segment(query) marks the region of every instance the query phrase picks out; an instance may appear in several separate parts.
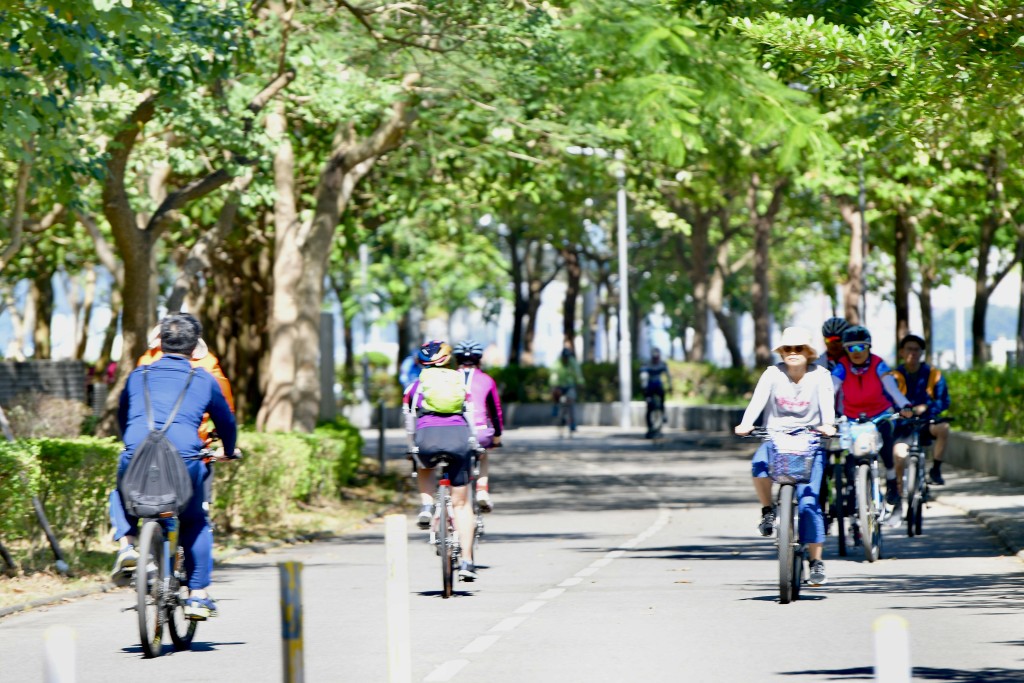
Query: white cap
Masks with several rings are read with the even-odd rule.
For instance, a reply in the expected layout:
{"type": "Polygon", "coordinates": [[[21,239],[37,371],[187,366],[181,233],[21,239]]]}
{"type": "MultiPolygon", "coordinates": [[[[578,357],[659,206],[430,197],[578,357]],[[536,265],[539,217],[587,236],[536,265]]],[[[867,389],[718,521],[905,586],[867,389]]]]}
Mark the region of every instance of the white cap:
{"type": "Polygon", "coordinates": [[[783,330],[782,338],[778,345],[774,350],[777,353],[782,353],[782,348],[786,346],[801,346],[805,347],[805,354],[811,363],[819,356],[812,344],[812,335],[808,330],[798,327],[788,327],[783,330]]]}

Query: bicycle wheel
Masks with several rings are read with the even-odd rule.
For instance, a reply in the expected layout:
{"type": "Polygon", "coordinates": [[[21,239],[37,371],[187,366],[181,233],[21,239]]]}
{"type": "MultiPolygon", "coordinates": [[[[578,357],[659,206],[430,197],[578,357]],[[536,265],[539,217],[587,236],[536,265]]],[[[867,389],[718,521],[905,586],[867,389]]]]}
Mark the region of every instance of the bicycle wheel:
{"type": "Polygon", "coordinates": [[[835,463],[833,469],[835,486],[834,497],[835,516],[837,528],[838,555],[845,557],[847,554],[846,531],[846,497],[844,475],[845,463],[841,462],[841,457],[839,462],[835,463]]]}
{"type": "Polygon", "coordinates": [[[793,499],[794,495],[794,487],[790,485],[782,485],[779,492],[778,507],[778,534],[777,539],[779,567],[779,581],[780,603],[787,604],[796,598],[794,591],[795,564],[793,499]]]}
{"type": "Polygon", "coordinates": [[[856,492],[857,511],[865,556],[866,562],[873,562],[877,560],[880,554],[880,531],[874,497],[869,487],[871,482],[869,465],[863,464],[857,467],[856,492]]]}
{"type": "Polygon", "coordinates": [[[447,502],[449,497],[447,485],[440,485],[439,490],[437,507],[439,508],[438,515],[438,521],[437,538],[439,546],[442,568],[443,590],[443,598],[447,599],[452,595],[453,583],[452,541],[449,530],[448,506],[447,502]]]}
{"type": "Polygon", "coordinates": [[[174,576],[171,582],[171,592],[167,600],[167,623],[174,649],[178,651],[189,650],[199,622],[188,618],[184,612],[184,606],[187,578],[184,571],[184,562],[183,549],[178,545],[175,557],[174,576]]]}
{"type": "Polygon", "coordinates": [[[163,531],[158,522],[150,521],[145,523],[140,536],[139,555],[135,575],[139,632],[144,656],[148,659],[162,655],[162,634],[165,616],[164,592],[166,581],[163,553],[163,531]]]}
{"type": "Polygon", "coordinates": [[[918,496],[918,475],[919,461],[916,454],[912,454],[907,458],[905,471],[906,481],[906,485],[904,493],[904,497],[907,502],[907,533],[910,538],[916,535],[915,514],[916,500],[918,496]]]}

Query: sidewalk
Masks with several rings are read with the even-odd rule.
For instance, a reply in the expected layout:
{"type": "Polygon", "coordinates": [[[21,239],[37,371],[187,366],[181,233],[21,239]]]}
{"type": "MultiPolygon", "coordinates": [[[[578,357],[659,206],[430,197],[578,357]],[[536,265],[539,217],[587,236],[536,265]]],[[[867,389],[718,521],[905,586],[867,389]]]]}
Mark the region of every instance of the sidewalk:
{"type": "Polygon", "coordinates": [[[1014,484],[1003,481],[994,476],[950,466],[946,463],[943,467],[946,486],[930,486],[931,498],[937,502],[960,510],[983,525],[1000,539],[1010,553],[1024,561],[1024,485],[1014,484]]]}

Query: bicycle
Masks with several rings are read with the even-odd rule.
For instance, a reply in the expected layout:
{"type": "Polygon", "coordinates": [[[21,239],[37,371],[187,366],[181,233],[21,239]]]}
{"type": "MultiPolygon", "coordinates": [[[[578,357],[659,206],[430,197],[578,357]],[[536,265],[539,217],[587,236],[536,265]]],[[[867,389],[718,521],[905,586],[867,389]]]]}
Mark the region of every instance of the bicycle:
{"type": "Polygon", "coordinates": [[[558,421],[560,438],[565,438],[566,433],[571,439],[575,430],[575,415],[576,387],[557,388],[555,393],[557,403],[553,412],[558,421]]]}
{"type": "Polygon", "coordinates": [[[949,422],[951,418],[929,419],[925,417],[917,416],[903,419],[902,423],[911,427],[910,439],[904,472],[904,496],[907,501],[907,533],[909,537],[922,535],[924,504],[928,498],[929,488],[926,473],[926,464],[927,448],[920,445],[920,432],[931,424],[943,422],[949,422]]]}
{"type": "Polygon", "coordinates": [[[777,525],[777,540],[780,604],[787,604],[798,599],[803,580],[803,574],[808,555],[805,545],[799,541],[798,506],[796,487],[810,481],[815,460],[820,449],[820,436],[818,432],[805,428],[776,430],[757,428],[748,435],[761,438],[773,444],[769,452],[769,476],[778,486],[776,497],[777,525]]]}
{"type": "Polygon", "coordinates": [[[656,439],[661,437],[664,424],[665,424],[664,403],[664,397],[657,393],[650,393],[645,399],[647,406],[647,424],[649,425],[647,438],[656,439]]]}
{"type": "MultiPolygon", "coordinates": [[[[133,580],[136,590],[136,605],[131,608],[137,611],[140,638],[145,659],[162,656],[163,631],[166,623],[175,651],[190,650],[199,621],[186,615],[184,609],[188,596],[188,578],[184,564],[184,549],[179,543],[179,519],[175,513],[163,513],[158,518],[140,518],[139,553],[133,580]]],[[[202,460],[207,463],[215,459],[211,451],[204,449],[199,455],[187,460],[202,460]]],[[[241,454],[235,453],[221,459],[226,460],[239,459],[241,454]]]]}
{"type": "Polygon", "coordinates": [[[478,447],[474,450],[473,463],[471,471],[471,477],[468,485],[469,487],[470,504],[475,518],[474,537],[474,561],[478,561],[478,556],[480,544],[485,534],[484,518],[484,514],[478,502],[477,497],[476,484],[480,474],[480,457],[486,452],[484,448],[478,447]]]}
{"type": "MultiPolygon", "coordinates": [[[[845,452],[841,445],[841,441],[838,434],[828,439],[828,444],[825,448],[825,465],[820,500],[823,513],[826,533],[829,533],[833,522],[836,522],[836,531],[838,550],[838,554],[845,557],[847,553],[846,532],[846,504],[844,474],[845,452]]],[[[841,417],[840,425],[846,419],[841,417]]]]}
{"type": "MultiPolygon", "coordinates": [[[[432,521],[429,530],[428,543],[435,547],[435,554],[441,558],[442,580],[442,595],[444,599],[450,598],[453,593],[454,576],[459,567],[461,548],[454,519],[454,508],[451,495],[451,484],[447,471],[452,459],[446,454],[440,454],[437,458],[434,468],[440,468],[441,474],[434,497],[432,521]]],[[[414,447],[407,452],[413,462],[413,471],[416,472],[418,449],[414,447]]],[[[476,509],[475,492],[472,492],[473,498],[474,510],[476,509]]]]}
{"type": "Polygon", "coordinates": [[[847,454],[846,462],[853,472],[852,483],[854,491],[854,519],[853,534],[855,546],[859,537],[867,562],[874,562],[882,557],[882,523],[888,515],[879,477],[879,455],[882,444],[882,437],[877,427],[878,423],[884,420],[894,420],[898,418],[897,412],[869,418],[863,415],[854,421],[848,421],[841,424],[840,441],[847,454]]]}

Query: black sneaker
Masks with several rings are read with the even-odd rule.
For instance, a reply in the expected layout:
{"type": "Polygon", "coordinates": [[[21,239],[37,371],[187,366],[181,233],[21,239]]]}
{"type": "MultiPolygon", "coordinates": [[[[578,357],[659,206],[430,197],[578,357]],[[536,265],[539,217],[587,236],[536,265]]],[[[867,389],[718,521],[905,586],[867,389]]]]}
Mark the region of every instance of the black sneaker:
{"type": "Polygon", "coordinates": [[[945,482],[938,464],[936,463],[930,468],[929,473],[929,478],[931,483],[938,486],[945,485],[945,482]]]}
{"type": "Polygon", "coordinates": [[[825,573],[825,569],[824,562],[820,560],[812,560],[810,563],[810,573],[808,579],[808,583],[812,586],[816,586],[825,585],[827,582],[827,577],[825,573]]]}
{"type": "Polygon", "coordinates": [[[896,507],[898,507],[900,503],[900,497],[895,479],[887,480],[887,488],[885,498],[885,502],[889,505],[896,507]]]}
{"type": "Polygon", "coordinates": [[[776,516],[774,508],[768,508],[763,510],[762,517],[758,529],[761,535],[765,537],[769,537],[772,535],[776,521],[776,516]]]}

